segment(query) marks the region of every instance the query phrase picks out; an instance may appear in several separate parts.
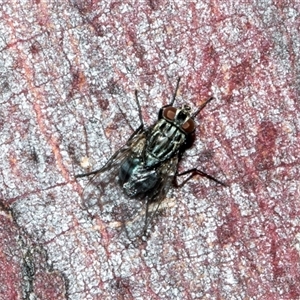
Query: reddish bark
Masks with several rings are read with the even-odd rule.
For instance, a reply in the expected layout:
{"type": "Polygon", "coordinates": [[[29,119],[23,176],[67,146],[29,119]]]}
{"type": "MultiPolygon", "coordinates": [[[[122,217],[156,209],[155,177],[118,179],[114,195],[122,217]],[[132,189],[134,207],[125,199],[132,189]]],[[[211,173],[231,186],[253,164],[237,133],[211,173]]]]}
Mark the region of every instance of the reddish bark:
{"type": "Polygon", "coordinates": [[[35,271],[31,274],[29,291],[41,299],[294,299],[300,298],[299,277],[299,216],[300,210],[299,165],[299,4],[295,1],[244,3],[221,1],[207,2],[175,1],[75,1],[65,2],[19,2],[17,6],[5,1],[1,9],[0,33],[1,61],[0,70],[1,102],[0,119],[2,164],[0,180],[1,192],[1,271],[2,299],[20,299],[28,296],[28,274],[23,271],[29,256],[35,271]],[[215,98],[198,117],[197,140],[182,162],[180,171],[196,166],[227,183],[226,189],[201,178],[194,178],[180,190],[174,190],[167,196],[173,205],[155,218],[149,239],[136,247],[129,245],[125,238],[120,238],[108,224],[113,221],[114,214],[103,216],[97,207],[91,213],[82,205],[80,196],[86,181],[74,181],[74,173],[81,173],[78,162],[82,156],[92,157],[98,168],[124,143],[139,124],[133,90],[138,89],[145,124],[150,125],[156,120],[159,108],[170,100],[178,76],[183,77],[177,103],[187,102],[195,108],[212,94],[215,98]],[[19,235],[28,242],[17,243],[19,235]],[[8,216],[11,209],[14,219],[8,216]]]}

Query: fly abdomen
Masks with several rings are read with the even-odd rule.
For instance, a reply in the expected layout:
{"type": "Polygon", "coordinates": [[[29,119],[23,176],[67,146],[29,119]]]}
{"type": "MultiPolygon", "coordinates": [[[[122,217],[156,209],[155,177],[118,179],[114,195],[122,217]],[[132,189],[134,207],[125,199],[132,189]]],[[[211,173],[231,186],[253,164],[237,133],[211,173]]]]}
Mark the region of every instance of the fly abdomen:
{"type": "Polygon", "coordinates": [[[121,185],[122,185],[129,180],[129,179],[135,171],[135,170],[138,166],[140,162],[140,159],[132,157],[128,157],[128,158],[124,160],[120,167],[119,172],[119,180],[121,185]]]}
{"type": "Polygon", "coordinates": [[[158,175],[155,169],[151,169],[145,168],[144,164],[141,158],[135,157],[128,157],[122,164],[119,171],[119,177],[120,183],[123,188],[125,192],[129,197],[133,197],[139,194],[143,194],[147,193],[153,189],[157,183],[159,179],[158,175]]]}

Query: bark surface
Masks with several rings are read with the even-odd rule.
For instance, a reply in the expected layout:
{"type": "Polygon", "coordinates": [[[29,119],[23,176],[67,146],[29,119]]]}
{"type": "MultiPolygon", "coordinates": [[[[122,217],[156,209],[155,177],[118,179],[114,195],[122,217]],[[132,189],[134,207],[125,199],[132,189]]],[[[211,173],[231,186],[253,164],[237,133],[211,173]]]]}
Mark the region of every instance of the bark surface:
{"type": "MultiPolygon", "coordinates": [[[[2,1],[0,15],[0,148],[1,155],[0,188],[1,213],[0,224],[0,299],[109,299],[296,299],[300,298],[299,229],[300,197],[299,134],[300,38],[299,5],[297,1],[163,1],[45,1],[2,1]],[[149,126],[156,121],[158,110],[170,101],[178,76],[182,77],[177,104],[187,103],[195,109],[210,96],[216,98],[197,116],[196,144],[185,155],[179,167],[180,172],[195,166],[226,183],[227,187],[221,187],[205,178],[195,177],[180,189],[171,189],[163,205],[169,206],[155,217],[149,229],[150,235],[143,243],[133,245],[112,225],[117,212],[103,216],[98,205],[89,210],[81,198],[88,179],[75,180],[74,175],[84,172],[79,163],[82,157],[90,158],[91,170],[102,166],[117,149],[125,143],[140,122],[133,92],[138,89],[145,124],[149,126]]],[[[105,192],[112,197],[119,197],[119,186],[105,192]]]]}

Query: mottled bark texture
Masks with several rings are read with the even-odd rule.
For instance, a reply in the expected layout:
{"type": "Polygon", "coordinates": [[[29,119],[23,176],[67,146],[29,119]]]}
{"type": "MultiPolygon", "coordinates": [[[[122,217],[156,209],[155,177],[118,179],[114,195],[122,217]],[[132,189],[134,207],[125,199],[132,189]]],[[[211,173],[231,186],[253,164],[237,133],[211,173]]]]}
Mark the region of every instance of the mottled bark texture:
{"type": "MultiPolygon", "coordinates": [[[[0,246],[0,299],[271,299],[300,299],[299,233],[300,193],[299,139],[300,34],[299,1],[167,1],[163,0],[151,1],[7,1],[3,0],[0,9],[0,148],[1,157],[0,186],[1,191],[0,246]],[[202,101],[213,95],[214,99],[197,118],[196,143],[186,154],[180,165],[181,172],[195,166],[225,182],[227,187],[222,187],[204,178],[195,177],[181,189],[171,189],[163,206],[169,207],[157,214],[149,229],[149,238],[142,243],[132,245],[118,227],[123,217],[126,221],[126,205],[119,211],[110,201],[111,212],[103,213],[105,199],[100,199],[94,206],[81,196],[89,179],[75,180],[74,175],[84,172],[79,163],[82,157],[87,157],[93,168],[100,167],[128,138],[139,124],[134,92],[138,90],[143,117],[147,126],[156,121],[158,109],[170,100],[178,76],[182,77],[177,103],[187,102],[195,110],[202,101]]],[[[105,192],[113,201],[123,197],[117,184],[105,192]]]]}

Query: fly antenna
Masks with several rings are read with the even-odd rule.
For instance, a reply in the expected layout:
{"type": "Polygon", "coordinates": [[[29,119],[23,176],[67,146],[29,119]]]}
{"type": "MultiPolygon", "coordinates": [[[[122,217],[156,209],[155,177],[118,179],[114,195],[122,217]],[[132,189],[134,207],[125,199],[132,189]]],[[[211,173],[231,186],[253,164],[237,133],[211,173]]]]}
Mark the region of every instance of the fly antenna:
{"type": "Polygon", "coordinates": [[[208,103],[215,98],[213,97],[210,98],[206,100],[205,101],[205,102],[201,104],[199,108],[190,116],[193,118],[195,118],[206,105],[208,103]]]}
{"type": "Polygon", "coordinates": [[[181,79],[181,77],[178,77],[176,87],[174,92],[173,95],[170,105],[169,103],[168,107],[169,105],[172,106],[176,98],[177,93],[179,88],[179,84],[181,79]]]}

